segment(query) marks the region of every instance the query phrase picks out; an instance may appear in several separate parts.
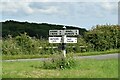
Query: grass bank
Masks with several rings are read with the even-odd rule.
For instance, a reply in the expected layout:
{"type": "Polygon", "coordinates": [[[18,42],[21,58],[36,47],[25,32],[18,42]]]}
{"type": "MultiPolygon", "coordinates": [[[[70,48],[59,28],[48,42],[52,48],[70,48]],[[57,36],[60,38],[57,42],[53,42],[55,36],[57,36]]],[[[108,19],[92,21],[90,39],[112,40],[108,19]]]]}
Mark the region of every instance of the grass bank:
{"type": "MultiPolygon", "coordinates": [[[[2,59],[4,60],[17,59],[26,59],[39,58],[48,58],[54,56],[52,54],[48,54],[38,55],[39,54],[33,55],[24,55],[20,54],[22,55],[2,55],[2,59]]],[[[110,50],[97,52],[90,52],[76,53],[69,53],[66,55],[80,56],[84,56],[97,55],[107,54],[120,53],[120,50],[118,49],[112,49],[110,50]]]]}
{"type": "Polygon", "coordinates": [[[109,49],[111,50],[102,51],[98,51],[90,52],[78,53],[74,54],[77,56],[84,56],[97,55],[109,54],[120,53],[120,49],[109,49]]]}
{"type": "Polygon", "coordinates": [[[78,65],[75,67],[71,69],[66,69],[62,70],[56,69],[44,69],[40,67],[43,65],[43,62],[39,61],[32,61],[16,62],[3,62],[3,72],[2,77],[5,78],[117,78],[118,76],[118,60],[116,59],[97,60],[91,59],[78,59],[80,60],[76,60],[78,61],[78,65]]]}
{"type": "Polygon", "coordinates": [[[53,55],[48,54],[50,55],[44,55],[46,54],[42,55],[36,55],[38,54],[34,55],[2,55],[2,60],[6,60],[17,59],[27,59],[40,58],[48,58],[52,56],[53,55]]]}

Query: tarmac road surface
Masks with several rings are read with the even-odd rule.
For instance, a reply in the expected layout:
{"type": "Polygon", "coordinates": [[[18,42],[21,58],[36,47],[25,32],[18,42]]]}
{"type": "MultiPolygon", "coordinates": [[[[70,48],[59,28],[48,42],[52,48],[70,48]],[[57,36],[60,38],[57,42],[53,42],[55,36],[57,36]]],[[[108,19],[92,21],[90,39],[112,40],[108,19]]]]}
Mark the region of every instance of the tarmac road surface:
{"type": "MultiPolygon", "coordinates": [[[[80,59],[107,59],[116,58],[120,57],[120,54],[118,53],[113,53],[115,54],[109,54],[99,55],[85,56],[76,56],[73,58],[80,59]],[[118,55],[119,54],[119,57],[118,55]]],[[[52,59],[50,58],[36,58],[32,59],[23,59],[9,60],[3,60],[1,61],[6,62],[19,61],[37,61],[35,60],[40,61],[38,60],[42,61],[52,59]]]]}

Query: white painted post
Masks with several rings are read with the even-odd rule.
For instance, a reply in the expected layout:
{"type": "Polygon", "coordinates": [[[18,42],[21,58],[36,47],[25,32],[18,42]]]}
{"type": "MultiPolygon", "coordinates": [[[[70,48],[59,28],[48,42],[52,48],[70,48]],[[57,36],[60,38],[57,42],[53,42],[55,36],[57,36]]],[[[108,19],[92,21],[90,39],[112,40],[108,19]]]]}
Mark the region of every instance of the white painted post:
{"type": "Polygon", "coordinates": [[[71,37],[67,37],[67,35],[73,35],[74,36],[75,35],[79,35],[79,30],[66,30],[66,28],[64,25],[63,30],[49,30],[49,35],[55,36],[59,35],[60,36],[62,35],[62,37],[53,37],[49,37],[49,43],[62,43],[62,50],[63,54],[62,54],[65,59],[66,56],[66,43],[77,43],[77,38],[72,37],[74,38],[71,37]],[[62,38],[62,42],[61,40],[62,38]],[[68,33],[69,33],[70,34],[68,34],[68,33]],[[56,38],[57,38],[57,39],[56,40],[56,38]]]}
{"type": "Polygon", "coordinates": [[[63,29],[64,31],[62,37],[62,44],[63,56],[66,57],[66,37],[65,33],[66,27],[64,25],[63,29]]]}

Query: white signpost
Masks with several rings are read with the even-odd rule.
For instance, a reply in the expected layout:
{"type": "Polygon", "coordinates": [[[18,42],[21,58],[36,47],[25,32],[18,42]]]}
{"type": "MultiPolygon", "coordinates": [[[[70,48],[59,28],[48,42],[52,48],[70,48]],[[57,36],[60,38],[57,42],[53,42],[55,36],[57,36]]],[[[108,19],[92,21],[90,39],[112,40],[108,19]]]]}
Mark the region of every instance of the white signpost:
{"type": "Polygon", "coordinates": [[[74,36],[79,35],[79,30],[66,30],[66,28],[64,25],[63,29],[65,30],[49,30],[49,35],[52,36],[63,36],[61,37],[49,37],[49,43],[62,43],[63,56],[66,57],[66,43],[77,43],[77,38],[75,37],[65,37],[68,36],[74,36]]]}

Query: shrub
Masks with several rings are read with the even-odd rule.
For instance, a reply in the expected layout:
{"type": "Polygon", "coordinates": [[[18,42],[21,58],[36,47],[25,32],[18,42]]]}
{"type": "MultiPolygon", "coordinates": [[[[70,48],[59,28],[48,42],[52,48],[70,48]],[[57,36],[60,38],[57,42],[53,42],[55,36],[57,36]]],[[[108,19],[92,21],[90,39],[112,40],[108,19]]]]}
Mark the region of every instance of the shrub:
{"type": "Polygon", "coordinates": [[[76,67],[77,63],[76,64],[77,61],[72,57],[67,57],[65,58],[59,55],[55,57],[50,60],[48,60],[44,61],[43,66],[44,69],[69,69],[75,67],[76,67]]]}
{"type": "Polygon", "coordinates": [[[17,36],[14,38],[9,35],[8,38],[4,39],[3,41],[2,48],[3,54],[8,55],[12,55],[27,54],[39,54],[41,51],[41,49],[39,49],[39,40],[35,39],[33,39],[30,37],[25,33],[26,34],[20,34],[20,36],[17,36]]]}

